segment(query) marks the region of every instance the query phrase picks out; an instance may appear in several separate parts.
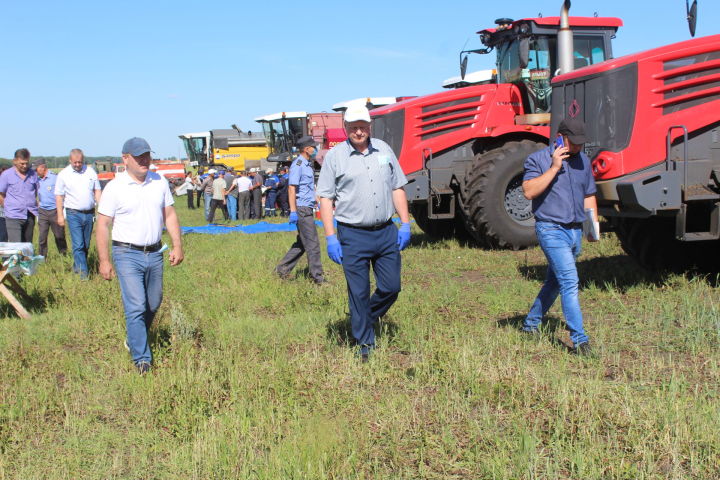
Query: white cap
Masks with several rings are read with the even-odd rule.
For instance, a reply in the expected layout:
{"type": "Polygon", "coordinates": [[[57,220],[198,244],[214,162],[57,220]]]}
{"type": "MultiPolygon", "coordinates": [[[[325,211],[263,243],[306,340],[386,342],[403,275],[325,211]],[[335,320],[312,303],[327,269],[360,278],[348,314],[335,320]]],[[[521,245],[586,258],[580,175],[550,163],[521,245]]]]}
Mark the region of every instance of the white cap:
{"type": "Polygon", "coordinates": [[[271,168],[267,168],[265,173],[270,174],[274,172],[275,171],[271,168]]]}
{"type": "Polygon", "coordinates": [[[157,170],[157,166],[155,164],[151,164],[149,167],[150,170],[157,170]]]}
{"type": "Polygon", "coordinates": [[[209,174],[213,174],[217,173],[217,170],[213,168],[209,169],[207,173],[209,174]]]}
{"type": "Polygon", "coordinates": [[[344,121],[347,123],[358,121],[364,121],[370,123],[371,121],[370,115],[368,109],[363,105],[351,105],[345,112],[344,117],[344,121]]]}

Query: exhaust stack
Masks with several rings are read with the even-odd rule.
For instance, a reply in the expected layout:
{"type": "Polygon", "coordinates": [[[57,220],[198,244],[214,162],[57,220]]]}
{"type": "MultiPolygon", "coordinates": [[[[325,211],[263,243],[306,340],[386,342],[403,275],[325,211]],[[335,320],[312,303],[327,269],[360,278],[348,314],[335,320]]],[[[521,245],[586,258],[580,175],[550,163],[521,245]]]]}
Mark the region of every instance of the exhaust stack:
{"type": "Polygon", "coordinates": [[[574,62],[573,53],[574,49],[572,32],[569,23],[569,11],[571,4],[571,0],[564,0],[564,1],[560,14],[560,26],[558,34],[558,57],[559,73],[564,74],[574,70],[574,62]]]}

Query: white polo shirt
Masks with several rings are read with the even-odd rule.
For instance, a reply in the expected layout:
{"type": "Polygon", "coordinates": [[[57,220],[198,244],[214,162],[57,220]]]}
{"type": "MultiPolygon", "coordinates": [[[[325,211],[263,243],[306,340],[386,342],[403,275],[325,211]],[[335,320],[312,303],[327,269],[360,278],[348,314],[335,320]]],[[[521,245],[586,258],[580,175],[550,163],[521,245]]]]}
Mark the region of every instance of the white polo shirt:
{"type": "Polygon", "coordinates": [[[245,176],[243,176],[235,179],[234,183],[238,186],[237,187],[238,192],[240,192],[249,191],[249,190],[252,185],[252,181],[249,177],[245,176]]]}
{"type": "Polygon", "coordinates": [[[127,172],[120,173],[106,185],[99,202],[98,213],[113,218],[112,240],[142,246],[152,245],[160,241],[164,223],[163,212],[165,207],[173,205],[174,201],[167,180],[157,173],[149,171],[144,182],[139,184],[132,179],[127,172]]]}
{"type": "Polygon", "coordinates": [[[64,204],[65,208],[80,210],[89,210],[95,207],[94,191],[101,189],[97,174],[92,167],[84,165],[82,171],[78,172],[73,169],[71,165],[67,165],[57,176],[57,180],[55,188],[55,195],[59,195],[64,196],[64,204]]]}

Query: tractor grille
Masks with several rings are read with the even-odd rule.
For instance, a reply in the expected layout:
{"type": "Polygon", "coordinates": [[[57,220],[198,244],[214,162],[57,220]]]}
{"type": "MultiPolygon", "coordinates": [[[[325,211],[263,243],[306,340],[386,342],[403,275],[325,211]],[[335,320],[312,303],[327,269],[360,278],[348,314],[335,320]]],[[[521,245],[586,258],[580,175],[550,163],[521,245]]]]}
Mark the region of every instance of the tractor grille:
{"type": "Polygon", "coordinates": [[[420,130],[420,138],[424,140],[465,128],[476,121],[475,116],[479,110],[482,104],[482,96],[475,96],[449,101],[423,107],[422,112],[418,119],[419,123],[415,126],[420,130]]]}
{"type": "Polygon", "coordinates": [[[664,71],[654,78],[664,80],[662,87],[653,90],[653,94],[662,94],[662,100],[657,102],[654,106],[663,108],[663,115],[670,114],[705,103],[720,99],[720,51],[717,50],[700,54],[671,60],[664,62],[664,71]]]}
{"type": "Polygon", "coordinates": [[[405,110],[401,109],[384,115],[372,116],[372,136],[386,142],[391,148],[399,160],[402,147],[404,130],[404,120],[405,110]]]}

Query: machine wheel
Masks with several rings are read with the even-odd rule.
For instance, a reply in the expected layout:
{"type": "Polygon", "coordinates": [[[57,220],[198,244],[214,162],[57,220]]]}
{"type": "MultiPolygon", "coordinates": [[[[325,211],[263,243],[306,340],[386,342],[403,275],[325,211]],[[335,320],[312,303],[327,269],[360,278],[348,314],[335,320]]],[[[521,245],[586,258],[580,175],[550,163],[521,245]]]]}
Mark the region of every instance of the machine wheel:
{"type": "Polygon", "coordinates": [[[411,203],[410,206],[411,213],[416,223],[424,233],[433,238],[452,238],[458,229],[460,234],[464,233],[464,229],[461,224],[458,228],[458,223],[456,219],[428,219],[427,203],[411,203]]]}
{"type": "Polygon", "coordinates": [[[484,245],[493,248],[497,247],[519,249],[537,244],[531,202],[525,198],[522,192],[523,165],[528,155],[546,146],[542,143],[529,140],[509,142],[492,150],[476,155],[471,166],[466,175],[463,193],[463,211],[467,230],[475,240],[484,245]]]}
{"type": "Polygon", "coordinates": [[[644,219],[621,218],[616,221],[617,226],[616,233],[624,251],[635,259],[644,268],[652,272],[661,272],[665,271],[682,272],[693,270],[705,272],[712,272],[717,270],[717,250],[720,246],[720,241],[684,242],[675,239],[675,230],[674,219],[670,218],[651,217],[644,219]]]}

